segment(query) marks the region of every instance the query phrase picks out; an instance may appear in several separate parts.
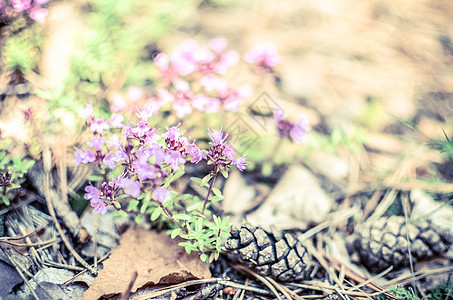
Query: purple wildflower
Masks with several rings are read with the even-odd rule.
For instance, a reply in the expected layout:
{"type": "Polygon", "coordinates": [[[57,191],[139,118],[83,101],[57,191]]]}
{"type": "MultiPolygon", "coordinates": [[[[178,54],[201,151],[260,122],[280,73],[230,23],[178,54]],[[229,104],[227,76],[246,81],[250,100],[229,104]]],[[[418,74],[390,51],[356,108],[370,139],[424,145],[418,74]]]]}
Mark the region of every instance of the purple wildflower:
{"type": "Polygon", "coordinates": [[[161,146],[156,143],[152,143],[150,148],[145,149],[145,151],[150,157],[153,156],[155,157],[155,162],[157,165],[164,161],[166,157],[166,154],[164,150],[161,146]]]}
{"type": "Polygon", "coordinates": [[[184,164],[186,162],[184,158],[182,157],[180,152],[170,150],[170,153],[166,155],[165,160],[165,162],[171,165],[172,169],[175,170],[177,169],[180,164],[184,164]]]}
{"type": "Polygon", "coordinates": [[[127,178],[122,178],[119,185],[124,189],[124,192],[136,198],[140,195],[140,191],[141,185],[139,182],[134,181],[127,178]]]}
{"type": "Polygon", "coordinates": [[[151,129],[146,122],[142,121],[138,121],[137,123],[137,127],[133,128],[132,131],[134,133],[139,137],[142,137],[151,129]]]}
{"type": "Polygon", "coordinates": [[[73,161],[74,163],[79,164],[81,163],[86,164],[92,162],[93,162],[96,160],[96,156],[93,152],[89,150],[85,151],[77,150],[75,154],[75,158],[73,161]]]}
{"type": "Polygon", "coordinates": [[[152,195],[154,199],[155,199],[161,203],[163,203],[171,197],[170,193],[166,188],[160,187],[156,187],[154,190],[152,195]]]}
{"type": "Polygon", "coordinates": [[[103,163],[111,169],[114,169],[116,166],[115,162],[115,158],[111,152],[110,152],[106,154],[103,160],[103,163]]]}
{"type": "Polygon", "coordinates": [[[101,198],[102,193],[99,189],[91,185],[89,185],[85,187],[85,190],[86,192],[84,196],[84,199],[88,200],[93,203],[96,203],[100,201],[100,196],[101,198]]]}
{"type": "Polygon", "coordinates": [[[91,207],[92,206],[94,207],[93,212],[94,214],[101,213],[103,215],[105,214],[107,210],[106,203],[102,202],[97,202],[99,203],[91,203],[91,207]]]}
{"type": "Polygon", "coordinates": [[[274,118],[277,123],[277,127],[279,136],[288,138],[288,139],[296,141],[297,143],[301,143],[303,138],[310,129],[307,118],[304,115],[300,118],[297,124],[283,118],[283,112],[280,110],[276,110],[274,113],[274,118]]]}
{"type": "Polygon", "coordinates": [[[225,147],[222,152],[223,155],[230,160],[234,160],[234,155],[238,152],[230,145],[229,145],[225,147]]]}
{"type": "Polygon", "coordinates": [[[127,136],[134,135],[134,132],[132,126],[128,125],[127,125],[123,127],[124,131],[123,136],[127,136]]]}
{"type": "Polygon", "coordinates": [[[137,154],[139,155],[137,160],[133,162],[133,166],[135,169],[140,180],[152,179],[156,177],[157,174],[156,169],[154,166],[150,165],[149,161],[149,157],[146,152],[142,151],[141,151],[137,154]]]}
{"type": "Polygon", "coordinates": [[[296,125],[290,130],[290,134],[294,139],[297,143],[301,143],[303,138],[310,129],[310,127],[306,118],[305,117],[301,117],[296,125]]]}
{"type": "Polygon", "coordinates": [[[199,163],[201,160],[206,158],[207,157],[205,153],[197,146],[195,144],[191,144],[186,150],[186,154],[191,155],[192,155],[192,159],[191,162],[194,163],[199,163]]]}
{"type": "Polygon", "coordinates": [[[87,145],[91,147],[95,148],[95,150],[100,151],[101,146],[104,145],[106,139],[102,138],[93,137],[90,141],[87,142],[87,145]]]}
{"type": "Polygon", "coordinates": [[[247,166],[246,159],[245,157],[239,157],[239,158],[233,161],[233,164],[237,166],[237,167],[241,172],[246,169],[246,164],[247,166]]]}
{"type": "Polygon", "coordinates": [[[99,133],[99,134],[103,132],[105,130],[107,130],[111,127],[105,122],[104,118],[100,118],[102,119],[98,119],[91,123],[90,128],[93,132],[95,134],[99,133]]]}
{"type": "Polygon", "coordinates": [[[209,137],[212,139],[213,143],[215,146],[220,145],[224,145],[226,139],[228,135],[229,134],[224,134],[221,130],[217,129],[213,130],[208,132],[209,137]]]}

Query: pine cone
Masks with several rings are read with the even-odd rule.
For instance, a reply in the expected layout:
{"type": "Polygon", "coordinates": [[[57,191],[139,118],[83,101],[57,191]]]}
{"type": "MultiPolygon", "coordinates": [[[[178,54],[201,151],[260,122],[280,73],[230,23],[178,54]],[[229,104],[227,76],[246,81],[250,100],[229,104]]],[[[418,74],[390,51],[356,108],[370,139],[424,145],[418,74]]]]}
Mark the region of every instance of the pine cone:
{"type": "Polygon", "coordinates": [[[291,234],[275,230],[271,232],[266,231],[261,228],[245,225],[239,229],[235,228],[231,228],[231,236],[225,243],[223,249],[229,252],[230,258],[244,264],[259,274],[265,276],[270,276],[275,279],[281,281],[294,281],[302,279],[308,275],[311,258],[306,248],[291,234]]]}
{"type": "Polygon", "coordinates": [[[409,245],[413,263],[414,262],[446,252],[453,241],[453,236],[451,232],[436,227],[428,221],[422,221],[415,223],[410,223],[406,226],[405,218],[400,216],[392,216],[388,218],[381,218],[372,224],[367,224],[358,230],[357,235],[353,244],[354,250],[357,252],[362,264],[368,268],[371,272],[380,272],[392,266],[396,269],[409,265],[409,245]],[[408,238],[410,242],[408,245],[408,238]]]}

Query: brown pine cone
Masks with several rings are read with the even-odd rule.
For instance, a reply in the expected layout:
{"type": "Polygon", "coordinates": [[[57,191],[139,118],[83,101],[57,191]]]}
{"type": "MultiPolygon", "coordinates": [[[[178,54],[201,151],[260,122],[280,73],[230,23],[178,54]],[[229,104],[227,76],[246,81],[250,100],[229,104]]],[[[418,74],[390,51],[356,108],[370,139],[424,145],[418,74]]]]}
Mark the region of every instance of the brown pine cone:
{"type": "Polygon", "coordinates": [[[239,228],[231,228],[231,236],[225,243],[223,249],[229,252],[229,257],[234,260],[244,264],[259,274],[265,276],[270,276],[275,279],[281,281],[294,281],[302,279],[308,275],[311,258],[306,248],[292,234],[274,230],[270,232],[258,227],[254,227],[249,225],[244,225],[239,228]]]}
{"type": "Polygon", "coordinates": [[[409,247],[413,262],[441,254],[447,251],[449,247],[453,242],[453,236],[451,232],[436,227],[428,221],[422,221],[414,223],[410,223],[406,226],[405,218],[400,216],[393,216],[386,218],[381,218],[372,224],[367,224],[358,230],[353,246],[354,250],[358,253],[361,263],[373,272],[380,272],[392,266],[396,269],[410,265],[409,247]],[[411,243],[408,245],[408,238],[411,243]]]}

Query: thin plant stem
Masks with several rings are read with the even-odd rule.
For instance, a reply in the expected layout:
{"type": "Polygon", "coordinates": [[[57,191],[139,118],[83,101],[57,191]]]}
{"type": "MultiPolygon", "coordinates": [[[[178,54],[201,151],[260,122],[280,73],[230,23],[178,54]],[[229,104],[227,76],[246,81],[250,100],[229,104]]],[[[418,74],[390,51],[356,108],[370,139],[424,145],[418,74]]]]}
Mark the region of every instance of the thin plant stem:
{"type": "Polygon", "coordinates": [[[175,224],[180,228],[183,233],[183,234],[187,234],[187,232],[184,228],[179,222],[174,219],[170,213],[167,208],[164,207],[162,203],[158,201],[159,205],[167,217],[168,218],[175,224]]]}
{"type": "Polygon", "coordinates": [[[209,199],[213,186],[219,170],[217,164],[215,167],[213,176],[209,187],[208,192],[205,199],[202,211],[202,215],[204,215],[205,209],[209,199]]]}

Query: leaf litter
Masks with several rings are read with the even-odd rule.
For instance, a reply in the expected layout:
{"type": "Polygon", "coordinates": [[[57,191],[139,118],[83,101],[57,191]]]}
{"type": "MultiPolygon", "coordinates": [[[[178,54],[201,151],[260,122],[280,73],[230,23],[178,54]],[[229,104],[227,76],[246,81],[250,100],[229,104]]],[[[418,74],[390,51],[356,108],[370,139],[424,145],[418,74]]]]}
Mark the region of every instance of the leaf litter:
{"type": "Polygon", "coordinates": [[[189,280],[205,278],[206,279],[210,278],[211,276],[208,266],[199,259],[197,253],[187,254],[183,248],[178,245],[179,240],[173,240],[164,232],[158,233],[154,231],[148,231],[136,226],[131,228],[122,235],[120,245],[112,251],[110,258],[103,263],[104,267],[99,273],[97,277],[86,293],[84,299],[88,300],[93,299],[98,299],[103,296],[116,295],[120,294],[126,291],[130,283],[134,273],[137,272],[137,277],[130,290],[133,293],[142,288],[163,285],[170,285],[180,283],[189,280]]]}

